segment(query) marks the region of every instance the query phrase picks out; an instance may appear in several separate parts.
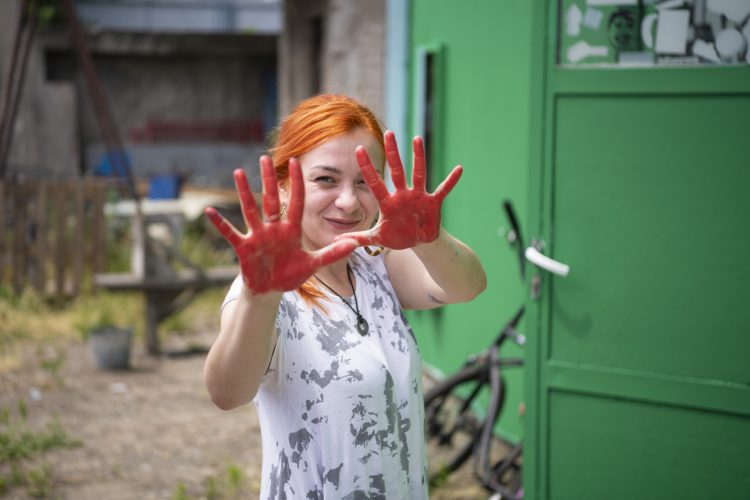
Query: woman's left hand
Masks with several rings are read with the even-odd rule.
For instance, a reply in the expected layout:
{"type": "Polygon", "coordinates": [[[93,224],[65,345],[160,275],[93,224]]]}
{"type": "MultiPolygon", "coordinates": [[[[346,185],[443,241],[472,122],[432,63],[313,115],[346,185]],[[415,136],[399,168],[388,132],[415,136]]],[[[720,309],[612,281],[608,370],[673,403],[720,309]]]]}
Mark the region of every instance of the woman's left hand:
{"type": "Polygon", "coordinates": [[[413,164],[412,187],[407,187],[404,171],[393,132],[389,131],[385,133],[385,152],[395,189],[394,193],[389,193],[383,181],[372,164],[365,148],[360,145],[356,150],[356,155],[363,177],[379,203],[380,215],[377,224],[369,230],[340,235],[335,239],[354,238],[361,245],[377,245],[396,250],[410,248],[422,243],[429,243],[438,237],[441,225],[441,209],[443,201],[457,183],[462,173],[462,167],[457,165],[432,194],[426,192],[426,169],[423,139],[418,136],[413,139],[413,164]]]}

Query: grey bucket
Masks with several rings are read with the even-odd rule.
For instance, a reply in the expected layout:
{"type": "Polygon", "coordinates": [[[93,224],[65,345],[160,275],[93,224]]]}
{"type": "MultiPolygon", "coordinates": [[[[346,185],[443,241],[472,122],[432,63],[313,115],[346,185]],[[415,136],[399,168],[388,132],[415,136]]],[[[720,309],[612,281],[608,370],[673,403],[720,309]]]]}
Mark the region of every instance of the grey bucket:
{"type": "Polygon", "coordinates": [[[129,368],[130,362],[130,354],[133,332],[132,328],[107,327],[95,329],[90,331],[89,342],[93,359],[96,365],[102,369],[125,369],[129,368]]]}

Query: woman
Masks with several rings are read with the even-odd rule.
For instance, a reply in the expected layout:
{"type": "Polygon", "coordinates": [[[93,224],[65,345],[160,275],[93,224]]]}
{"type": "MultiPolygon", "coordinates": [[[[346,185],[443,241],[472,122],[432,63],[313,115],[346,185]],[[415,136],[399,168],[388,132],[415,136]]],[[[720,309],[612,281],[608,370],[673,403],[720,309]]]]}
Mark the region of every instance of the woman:
{"type": "Polygon", "coordinates": [[[242,170],[234,175],[249,233],[243,235],[210,207],[206,214],[235,249],[242,269],[223,304],[220,333],[205,362],[205,381],[213,402],[222,409],[232,409],[253,400],[258,407],[263,445],[262,498],[427,498],[420,361],[414,338],[401,309],[425,309],[472,299],[484,289],[486,277],[476,254],[440,227],[441,202],[461,177],[459,165],[432,195],[425,191],[424,145],[415,137],[413,187],[408,189],[393,133],[383,131],[370,109],[347,97],[323,94],[303,101],[281,124],[272,159],[264,155],[260,161],[263,189],[263,220],[257,210],[242,170]],[[381,178],[387,158],[396,191],[389,194],[381,178]]]}

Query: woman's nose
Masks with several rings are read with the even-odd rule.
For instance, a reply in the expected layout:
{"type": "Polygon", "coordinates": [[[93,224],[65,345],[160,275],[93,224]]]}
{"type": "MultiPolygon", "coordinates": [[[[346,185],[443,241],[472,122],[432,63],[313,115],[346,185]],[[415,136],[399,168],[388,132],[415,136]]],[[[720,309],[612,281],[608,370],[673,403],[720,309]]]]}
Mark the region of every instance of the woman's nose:
{"type": "Polygon", "coordinates": [[[336,199],[336,207],[347,212],[351,212],[359,208],[359,200],[356,193],[354,189],[347,187],[343,187],[339,193],[336,199]]]}

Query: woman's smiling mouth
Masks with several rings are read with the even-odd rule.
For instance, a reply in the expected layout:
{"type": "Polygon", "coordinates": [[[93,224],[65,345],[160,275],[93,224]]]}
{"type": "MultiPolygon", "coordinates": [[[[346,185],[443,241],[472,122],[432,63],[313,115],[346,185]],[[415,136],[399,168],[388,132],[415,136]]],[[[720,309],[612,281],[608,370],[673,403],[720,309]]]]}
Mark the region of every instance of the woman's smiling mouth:
{"type": "Polygon", "coordinates": [[[334,228],[338,230],[343,230],[345,231],[353,229],[358,225],[361,219],[355,220],[351,220],[325,217],[324,219],[334,228]]]}

